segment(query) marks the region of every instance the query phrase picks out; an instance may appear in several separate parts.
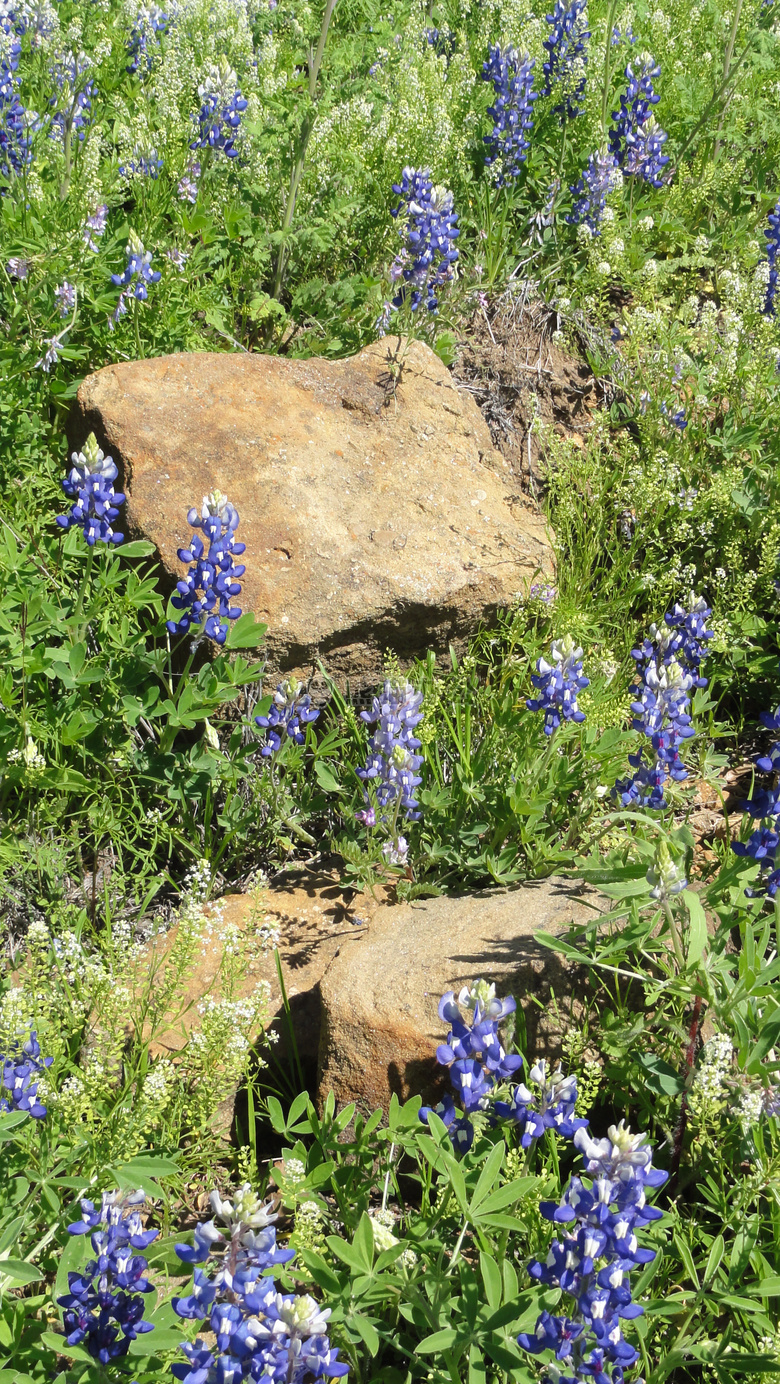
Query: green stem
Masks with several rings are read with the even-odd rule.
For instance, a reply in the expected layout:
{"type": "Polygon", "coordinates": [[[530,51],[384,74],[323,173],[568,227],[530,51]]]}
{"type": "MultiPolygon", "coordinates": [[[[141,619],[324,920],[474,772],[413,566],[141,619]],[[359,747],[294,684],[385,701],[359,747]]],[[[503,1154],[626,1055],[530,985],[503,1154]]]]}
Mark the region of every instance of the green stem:
{"type": "Polygon", "coordinates": [[[612,73],[612,68],[610,64],[611,40],[619,0],[611,0],[607,13],[605,41],[604,70],[602,100],[602,127],[605,140],[607,135],[607,119],[612,73]]]}
{"type": "MultiPolygon", "coordinates": [[[[78,595],[77,603],[74,620],[76,622],[80,621],[82,617],[86,592],[90,582],[94,562],[95,550],[95,545],[91,544],[88,548],[88,556],[86,566],[83,573],[78,595]]],[[[80,641],[86,632],[86,626],[79,629],[78,638],[80,641]]]]}
{"type": "Polygon", "coordinates": [[[681,163],[683,158],[700,132],[706,125],[726,88],[735,77],[745,58],[750,50],[754,36],[759,31],[756,27],[751,32],[744,46],[729,72],[715,91],[710,101],[679,152],[667,173],[667,182],[671,180],[681,163]]]}
{"type": "Polygon", "coordinates": [[[663,909],[668,922],[676,959],[680,973],[684,972],[685,968],[685,962],[679,930],[668,899],[664,898],[663,903],[663,909]]]}
{"type": "MultiPolygon", "coordinates": [[[[723,79],[724,83],[728,81],[741,13],[743,0],[737,0],[732,27],[724,56],[723,79]]],[[[713,149],[713,160],[717,159],[720,148],[719,134],[722,129],[725,117],[727,102],[724,102],[719,118],[716,138],[713,149]]]]}
{"type": "Polygon", "coordinates": [[[309,59],[308,96],[314,108],[308,111],[304,117],[294,154],[290,185],[282,226],[282,238],[279,248],[272,289],[272,296],[278,300],[283,281],[286,258],[286,238],[291,228],[298,194],[304,171],[308,146],[316,120],[316,90],[318,76],[323,57],[330,22],[337,0],[326,0],[321,30],[316,52],[309,59]]]}
{"type": "MultiPolygon", "coordinates": [[[[188,659],[179,681],[178,689],[174,699],[174,705],[177,709],[192,666],[196,650],[196,641],[193,641],[188,659]]],[[[178,731],[179,726],[171,726],[170,718],[160,738],[160,753],[166,753],[171,749],[178,731]]]]}

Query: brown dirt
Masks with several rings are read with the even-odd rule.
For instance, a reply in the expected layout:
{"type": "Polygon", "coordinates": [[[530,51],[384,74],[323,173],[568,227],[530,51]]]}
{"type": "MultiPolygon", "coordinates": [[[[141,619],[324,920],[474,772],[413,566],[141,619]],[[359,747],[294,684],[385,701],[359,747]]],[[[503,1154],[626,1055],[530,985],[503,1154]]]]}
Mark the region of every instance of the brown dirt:
{"type": "Polygon", "coordinates": [[[453,376],[458,387],[474,396],[490,429],[493,443],[510,463],[515,477],[525,491],[534,496],[543,485],[545,470],[544,433],[552,429],[582,448],[603,390],[586,363],[563,352],[553,340],[553,334],[562,323],[554,309],[523,291],[512,291],[476,311],[469,330],[469,337],[454,365],[453,376]]]}

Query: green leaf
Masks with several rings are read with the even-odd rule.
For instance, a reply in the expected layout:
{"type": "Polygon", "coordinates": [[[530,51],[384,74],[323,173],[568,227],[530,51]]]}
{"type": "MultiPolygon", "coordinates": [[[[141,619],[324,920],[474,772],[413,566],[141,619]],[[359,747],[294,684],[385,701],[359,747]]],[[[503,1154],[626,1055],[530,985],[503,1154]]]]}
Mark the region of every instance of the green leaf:
{"type": "Polygon", "coordinates": [[[41,1280],[44,1276],[41,1270],[26,1261],[11,1258],[0,1261],[0,1274],[14,1283],[23,1285],[41,1280]]]}
{"type": "Polygon", "coordinates": [[[660,1057],[652,1053],[639,1054],[639,1061],[647,1074],[646,1079],[648,1087],[655,1092],[673,1097],[681,1095],[684,1089],[684,1084],[672,1067],[660,1057]]]}
{"type": "Polygon", "coordinates": [[[158,1328],[153,1331],[138,1336],[129,1346],[129,1356],[149,1356],[166,1351],[172,1351],[178,1349],[183,1339],[183,1332],[174,1328],[158,1328]]]}
{"type": "Polygon", "coordinates": [[[495,1259],[486,1253],[480,1253],[479,1262],[488,1306],[494,1311],[500,1306],[502,1291],[501,1274],[495,1259]]]}
{"type": "Polygon", "coordinates": [[[349,1325],[354,1327],[373,1358],[377,1355],[380,1344],[380,1338],[372,1322],[366,1317],[358,1313],[352,1313],[347,1320],[349,1325]]]}
{"type": "Polygon", "coordinates": [[[345,791],[339,782],[330,771],[326,765],[322,760],[318,759],[314,763],[314,771],[318,782],[323,789],[328,792],[341,793],[345,791]]]}
{"type": "Polygon", "coordinates": [[[228,649],[260,648],[263,644],[268,625],[256,620],[252,612],[247,612],[231,623],[224,647],[228,649]]]}
{"type": "Polygon", "coordinates": [[[746,1068],[749,1074],[760,1072],[762,1062],[771,1049],[776,1046],[780,1037],[780,1007],[773,1010],[769,1017],[763,1021],[760,1035],[749,1055],[746,1068]]]}
{"type": "Polygon", "coordinates": [[[79,1362],[87,1363],[94,1368],[95,1362],[85,1349],[79,1346],[68,1346],[64,1335],[49,1331],[43,1331],[39,1339],[41,1344],[61,1355],[69,1357],[79,1362]]]}
{"type": "Polygon", "coordinates": [[[68,1291],[68,1273],[78,1271],[86,1262],[92,1253],[89,1235],[70,1236],[60,1252],[60,1256],[56,1275],[54,1293],[55,1299],[68,1291]]]}
{"type": "Polygon", "coordinates": [[[536,1179],[532,1176],[526,1176],[507,1183],[497,1189],[484,1199],[479,1208],[478,1214],[480,1218],[502,1210],[514,1203],[527,1193],[536,1184],[536,1179]]]}
{"type": "Polygon", "coordinates": [[[690,924],[687,955],[687,966],[695,966],[700,962],[708,940],[708,932],[706,915],[699,896],[688,888],[681,893],[688,910],[690,924]]]}
{"type": "Polygon", "coordinates": [[[417,1352],[424,1354],[431,1354],[450,1349],[457,1338],[458,1334],[454,1328],[449,1327],[436,1332],[420,1341],[417,1346],[417,1352]]]}
{"type": "Polygon", "coordinates": [[[154,555],[156,551],[155,545],[147,540],[135,540],[128,543],[123,543],[120,547],[119,551],[121,556],[134,558],[139,557],[145,557],[154,555]]]}
{"type": "Polygon", "coordinates": [[[504,1145],[502,1141],[494,1145],[482,1169],[471,1200],[471,1211],[473,1215],[487,1198],[498,1176],[504,1157],[504,1145]]]}
{"type": "Polygon", "coordinates": [[[764,1279],[750,1290],[762,1297],[775,1297],[780,1296],[780,1276],[771,1276],[764,1279]]]}
{"type": "Polygon", "coordinates": [[[374,1246],[372,1224],[368,1215],[364,1212],[361,1217],[358,1227],[353,1239],[353,1244],[365,1268],[370,1272],[373,1266],[374,1246]]]}

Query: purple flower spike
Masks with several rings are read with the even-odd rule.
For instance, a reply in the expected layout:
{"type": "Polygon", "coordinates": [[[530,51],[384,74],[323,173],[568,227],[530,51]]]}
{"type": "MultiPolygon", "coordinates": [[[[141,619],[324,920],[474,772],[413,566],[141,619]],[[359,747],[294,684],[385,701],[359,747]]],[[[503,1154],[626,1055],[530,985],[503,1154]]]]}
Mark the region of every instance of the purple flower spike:
{"type": "Polygon", "coordinates": [[[545,715],[544,732],[550,736],[560,726],[562,718],[577,723],[585,721],[585,714],[578,708],[577,693],[589,685],[589,679],[583,675],[582,664],[583,649],[576,647],[571,635],[552,643],[551,663],[540,657],[537,663],[537,673],[531,677],[532,684],[542,693],[540,697],[526,700],[526,705],[530,711],[543,711],[545,715]]]}
{"type": "Polygon", "coordinates": [[[186,633],[191,626],[198,626],[201,634],[221,645],[225,643],[230,623],[241,615],[241,609],[230,605],[231,599],[241,594],[241,586],[238,580],[245,572],[245,566],[233,560],[245,552],[245,544],[235,541],[235,532],[239,523],[239,516],[234,506],[219,491],[204,497],[201,513],[194,507],[188,511],[187,520],[191,527],[202,530],[209,542],[208,553],[200,538],[195,534],[188,549],[178,549],[179,560],[190,565],[186,577],[177,584],[177,594],[170,599],[174,608],[184,612],[178,621],[171,620],[166,623],[170,633],[186,633]]]}
{"type": "Polygon", "coordinates": [[[390,212],[393,217],[400,220],[399,233],[405,242],[390,270],[391,281],[403,283],[392,304],[397,309],[408,299],[413,313],[424,303],[429,312],[436,313],[438,306],[437,289],[454,278],[454,265],[459,256],[454,244],[460,233],[457,227],[458,217],[454,212],[452,193],[443,188],[434,187],[428,170],[404,167],[401,182],[393,185],[393,190],[400,198],[399,204],[390,212]]]}
{"type": "Polygon", "coordinates": [[[57,516],[56,523],[65,530],[77,526],[81,527],[88,546],[101,542],[117,545],[123,541],[123,534],[114,532],[112,525],[118,516],[120,507],[125,501],[125,494],[114,492],[113,483],[118,474],[113,458],[105,455],[98,446],[94,433],[90,433],[82,450],[71,454],[72,469],[61,484],[65,494],[74,501],[69,514],[57,516]]]}
{"type": "Polygon", "coordinates": [[[494,101],[487,112],[493,120],[493,131],[484,139],[488,151],[486,162],[488,166],[497,165],[495,181],[497,186],[503,186],[509,181],[518,177],[530,146],[528,135],[533,126],[533,104],[538,98],[538,93],[533,89],[535,64],[526,52],[522,57],[511,46],[504,51],[494,44],[482,69],[483,80],[492,82],[495,94],[494,101]]]}

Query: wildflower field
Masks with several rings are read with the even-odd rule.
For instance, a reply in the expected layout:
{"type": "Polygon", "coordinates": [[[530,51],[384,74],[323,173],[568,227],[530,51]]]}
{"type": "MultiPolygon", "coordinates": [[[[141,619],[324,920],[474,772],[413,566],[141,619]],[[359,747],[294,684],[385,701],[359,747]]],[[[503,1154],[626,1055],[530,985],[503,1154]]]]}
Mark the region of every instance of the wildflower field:
{"type": "Polygon", "coordinates": [[[0,0],[0,1384],[144,1384],[171,1376],[188,1384],[294,1384],[343,1377],[357,1384],[749,1383],[780,1370],[780,516],[780,0],[442,0],[0,0]],[[381,685],[361,697],[323,661],[302,677],[268,678],[265,624],[241,604],[256,555],[222,475],[181,509],[177,583],[166,588],[155,543],[128,530],[130,476],[96,429],[73,435],[79,386],[101,367],[186,352],[340,362],[378,341],[387,352],[387,409],[396,408],[416,345],[480,411],[526,509],[547,523],[551,563],[458,648],[386,655],[381,685]],[[432,999],[439,1045],[419,1050],[417,1095],[336,1101],[302,1051],[301,1003],[271,900],[295,870],[343,892],[343,933],[373,935],[361,912],[421,919],[429,906],[565,890],[580,921],[533,937],[574,993],[538,995],[484,970],[432,999]],[[542,1053],[538,1010],[561,1023],[542,1053]]]}

